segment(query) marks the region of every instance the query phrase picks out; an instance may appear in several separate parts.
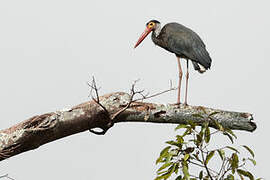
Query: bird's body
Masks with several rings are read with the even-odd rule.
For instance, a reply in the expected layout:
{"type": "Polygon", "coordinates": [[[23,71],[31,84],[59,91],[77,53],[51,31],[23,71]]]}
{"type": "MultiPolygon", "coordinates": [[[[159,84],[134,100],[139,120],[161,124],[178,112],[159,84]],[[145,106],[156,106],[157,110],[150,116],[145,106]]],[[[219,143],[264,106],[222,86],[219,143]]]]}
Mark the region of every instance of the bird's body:
{"type": "Polygon", "coordinates": [[[155,20],[151,20],[146,24],[146,28],[145,30],[137,42],[135,48],[141,43],[150,32],[152,32],[152,41],[157,45],[176,55],[177,56],[179,72],[179,80],[178,93],[177,104],[180,104],[180,94],[182,75],[182,70],[180,60],[181,57],[187,60],[186,86],[185,104],[187,104],[187,91],[189,74],[188,69],[189,60],[193,62],[194,69],[201,73],[205,72],[208,69],[210,69],[212,60],[211,59],[204,43],[200,37],[195,32],[188,28],[178,23],[169,23],[165,25],[161,28],[159,21],[155,20]]]}
{"type": "Polygon", "coordinates": [[[183,58],[188,59],[192,61],[195,69],[201,73],[199,64],[205,68],[206,70],[210,68],[211,64],[211,59],[208,52],[206,50],[205,45],[201,39],[195,32],[188,28],[180,24],[176,23],[168,23],[160,30],[156,30],[161,32],[157,33],[154,30],[152,33],[152,41],[157,45],[171,52],[176,54],[176,56],[183,58]]]}

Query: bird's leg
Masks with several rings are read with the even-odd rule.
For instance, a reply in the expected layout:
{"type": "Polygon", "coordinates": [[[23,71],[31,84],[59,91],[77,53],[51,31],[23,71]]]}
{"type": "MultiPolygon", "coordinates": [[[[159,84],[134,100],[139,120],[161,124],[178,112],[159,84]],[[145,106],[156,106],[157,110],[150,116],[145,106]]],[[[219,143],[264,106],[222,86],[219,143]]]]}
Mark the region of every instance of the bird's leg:
{"type": "Polygon", "coordinates": [[[185,99],[184,104],[187,105],[187,98],[188,86],[189,72],[189,61],[187,58],[187,64],[186,77],[186,85],[185,89],[186,87],[185,92],[185,99]]]}
{"type": "Polygon", "coordinates": [[[180,61],[180,57],[177,57],[178,66],[179,72],[179,76],[178,87],[178,91],[177,104],[180,104],[180,96],[181,86],[182,76],[183,74],[180,61]]]}

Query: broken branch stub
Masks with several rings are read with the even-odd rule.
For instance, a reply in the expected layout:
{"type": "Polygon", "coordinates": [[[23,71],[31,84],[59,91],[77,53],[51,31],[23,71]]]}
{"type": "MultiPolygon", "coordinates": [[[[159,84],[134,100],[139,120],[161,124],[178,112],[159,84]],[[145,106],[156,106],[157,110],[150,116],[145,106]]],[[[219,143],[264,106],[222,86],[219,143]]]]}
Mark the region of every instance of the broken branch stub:
{"type": "Polygon", "coordinates": [[[198,106],[172,105],[166,105],[141,102],[131,102],[132,99],[129,94],[122,92],[118,92],[99,97],[99,103],[92,101],[86,102],[68,109],[44,114],[32,117],[7,129],[0,131],[0,160],[2,160],[29,150],[35,149],[42,145],[67,136],[95,128],[100,128],[104,130],[103,135],[114,123],[123,122],[140,122],[163,123],[184,124],[190,121],[200,124],[206,121],[209,121],[209,114],[212,114],[211,118],[217,121],[225,128],[236,130],[253,131],[256,129],[256,124],[252,122],[253,118],[251,113],[235,112],[220,110],[198,106]],[[98,104],[100,103],[103,107],[98,104]]]}

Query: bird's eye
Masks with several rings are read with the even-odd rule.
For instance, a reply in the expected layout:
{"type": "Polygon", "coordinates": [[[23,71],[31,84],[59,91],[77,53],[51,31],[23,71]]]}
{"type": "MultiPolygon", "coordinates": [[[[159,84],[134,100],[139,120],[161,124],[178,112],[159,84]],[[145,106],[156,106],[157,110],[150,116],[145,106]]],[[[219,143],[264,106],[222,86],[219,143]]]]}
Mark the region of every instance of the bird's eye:
{"type": "Polygon", "coordinates": [[[149,23],[149,27],[151,27],[155,25],[153,24],[155,23],[151,22],[149,23]]]}

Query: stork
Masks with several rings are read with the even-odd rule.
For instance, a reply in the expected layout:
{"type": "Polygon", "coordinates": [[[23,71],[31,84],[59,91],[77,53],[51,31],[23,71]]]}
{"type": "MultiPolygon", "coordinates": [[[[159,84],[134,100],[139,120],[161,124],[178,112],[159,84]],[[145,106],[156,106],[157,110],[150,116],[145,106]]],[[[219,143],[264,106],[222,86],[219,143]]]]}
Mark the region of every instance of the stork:
{"type": "Polygon", "coordinates": [[[152,40],[155,44],[176,55],[177,59],[178,66],[179,72],[178,91],[177,100],[177,104],[180,104],[180,98],[181,84],[183,73],[180,62],[180,58],[186,59],[186,64],[187,68],[186,73],[186,78],[185,97],[184,104],[187,105],[187,93],[188,89],[189,69],[189,60],[191,60],[195,70],[203,74],[206,70],[210,69],[212,60],[209,54],[206,49],[205,45],[201,38],[195,32],[181,24],[173,22],[174,23],[169,23],[165,25],[161,28],[160,22],[156,20],[150,20],[146,25],[146,29],[139,38],[137,42],[134,47],[135,48],[145,39],[150,32],[152,32],[152,40]]]}

